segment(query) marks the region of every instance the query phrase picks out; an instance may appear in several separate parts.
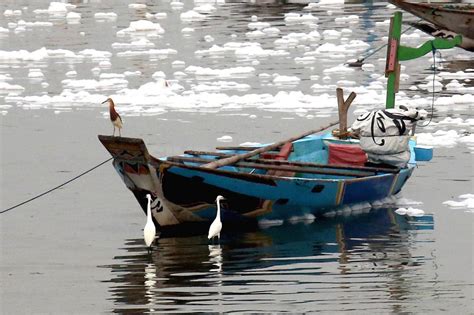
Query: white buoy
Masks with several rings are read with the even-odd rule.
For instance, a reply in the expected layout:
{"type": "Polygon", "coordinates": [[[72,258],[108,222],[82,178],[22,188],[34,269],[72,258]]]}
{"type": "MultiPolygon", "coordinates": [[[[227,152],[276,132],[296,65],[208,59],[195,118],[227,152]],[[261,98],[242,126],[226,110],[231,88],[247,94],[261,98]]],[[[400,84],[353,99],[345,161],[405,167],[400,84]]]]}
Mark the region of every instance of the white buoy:
{"type": "Polygon", "coordinates": [[[220,201],[226,198],[220,195],[216,197],[217,208],[217,212],[215,220],[212,223],[209,229],[208,238],[209,239],[213,239],[216,235],[220,241],[220,233],[222,229],[222,223],[220,217],[220,201]]]}
{"type": "Polygon", "coordinates": [[[148,199],[147,210],[147,220],[146,224],[144,228],[144,238],[145,242],[148,247],[151,247],[156,235],[156,229],[152,219],[151,210],[151,195],[147,193],[146,198],[148,199]]]}

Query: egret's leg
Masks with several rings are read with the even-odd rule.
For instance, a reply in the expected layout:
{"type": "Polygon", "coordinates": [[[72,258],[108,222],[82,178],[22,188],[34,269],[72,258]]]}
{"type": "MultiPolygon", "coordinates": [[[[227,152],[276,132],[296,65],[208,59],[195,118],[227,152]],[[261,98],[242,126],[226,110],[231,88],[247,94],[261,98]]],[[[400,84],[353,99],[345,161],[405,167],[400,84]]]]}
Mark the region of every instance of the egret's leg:
{"type": "Polygon", "coordinates": [[[115,127],[114,125],[113,132],[113,136],[115,136],[115,127]]]}
{"type": "Polygon", "coordinates": [[[121,128],[118,128],[119,132],[119,136],[121,137],[121,128]]]}

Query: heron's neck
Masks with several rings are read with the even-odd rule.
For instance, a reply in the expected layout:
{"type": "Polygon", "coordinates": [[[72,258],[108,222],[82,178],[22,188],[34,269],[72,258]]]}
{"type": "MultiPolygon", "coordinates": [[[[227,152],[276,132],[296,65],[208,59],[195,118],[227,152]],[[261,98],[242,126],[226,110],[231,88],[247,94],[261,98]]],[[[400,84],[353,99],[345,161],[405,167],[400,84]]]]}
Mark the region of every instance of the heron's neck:
{"type": "Polygon", "coordinates": [[[152,201],[148,200],[147,211],[147,221],[152,221],[151,210],[151,202],[152,201]]]}
{"type": "Polygon", "coordinates": [[[218,201],[217,204],[217,217],[221,218],[220,217],[220,201],[218,201]]]}

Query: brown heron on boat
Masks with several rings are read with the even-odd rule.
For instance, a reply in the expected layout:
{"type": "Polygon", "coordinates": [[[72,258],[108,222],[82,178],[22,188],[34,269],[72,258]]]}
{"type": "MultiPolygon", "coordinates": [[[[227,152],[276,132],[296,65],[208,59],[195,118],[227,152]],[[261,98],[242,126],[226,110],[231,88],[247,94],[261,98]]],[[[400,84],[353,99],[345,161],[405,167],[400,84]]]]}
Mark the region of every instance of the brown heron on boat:
{"type": "Polygon", "coordinates": [[[113,134],[114,137],[115,135],[115,129],[118,128],[119,134],[120,137],[121,135],[121,129],[123,125],[122,119],[115,109],[115,105],[112,99],[110,98],[101,103],[103,104],[107,102],[108,102],[109,106],[109,109],[110,119],[114,127],[113,134]]]}

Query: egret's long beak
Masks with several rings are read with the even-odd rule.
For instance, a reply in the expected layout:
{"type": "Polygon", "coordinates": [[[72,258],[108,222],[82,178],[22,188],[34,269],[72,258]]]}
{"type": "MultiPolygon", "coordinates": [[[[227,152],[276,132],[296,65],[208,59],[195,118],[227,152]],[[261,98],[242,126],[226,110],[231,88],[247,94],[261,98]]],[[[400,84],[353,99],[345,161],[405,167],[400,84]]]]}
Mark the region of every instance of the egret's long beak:
{"type": "Polygon", "coordinates": [[[103,102],[100,104],[102,104],[106,103],[110,100],[108,99],[103,102]]]}

